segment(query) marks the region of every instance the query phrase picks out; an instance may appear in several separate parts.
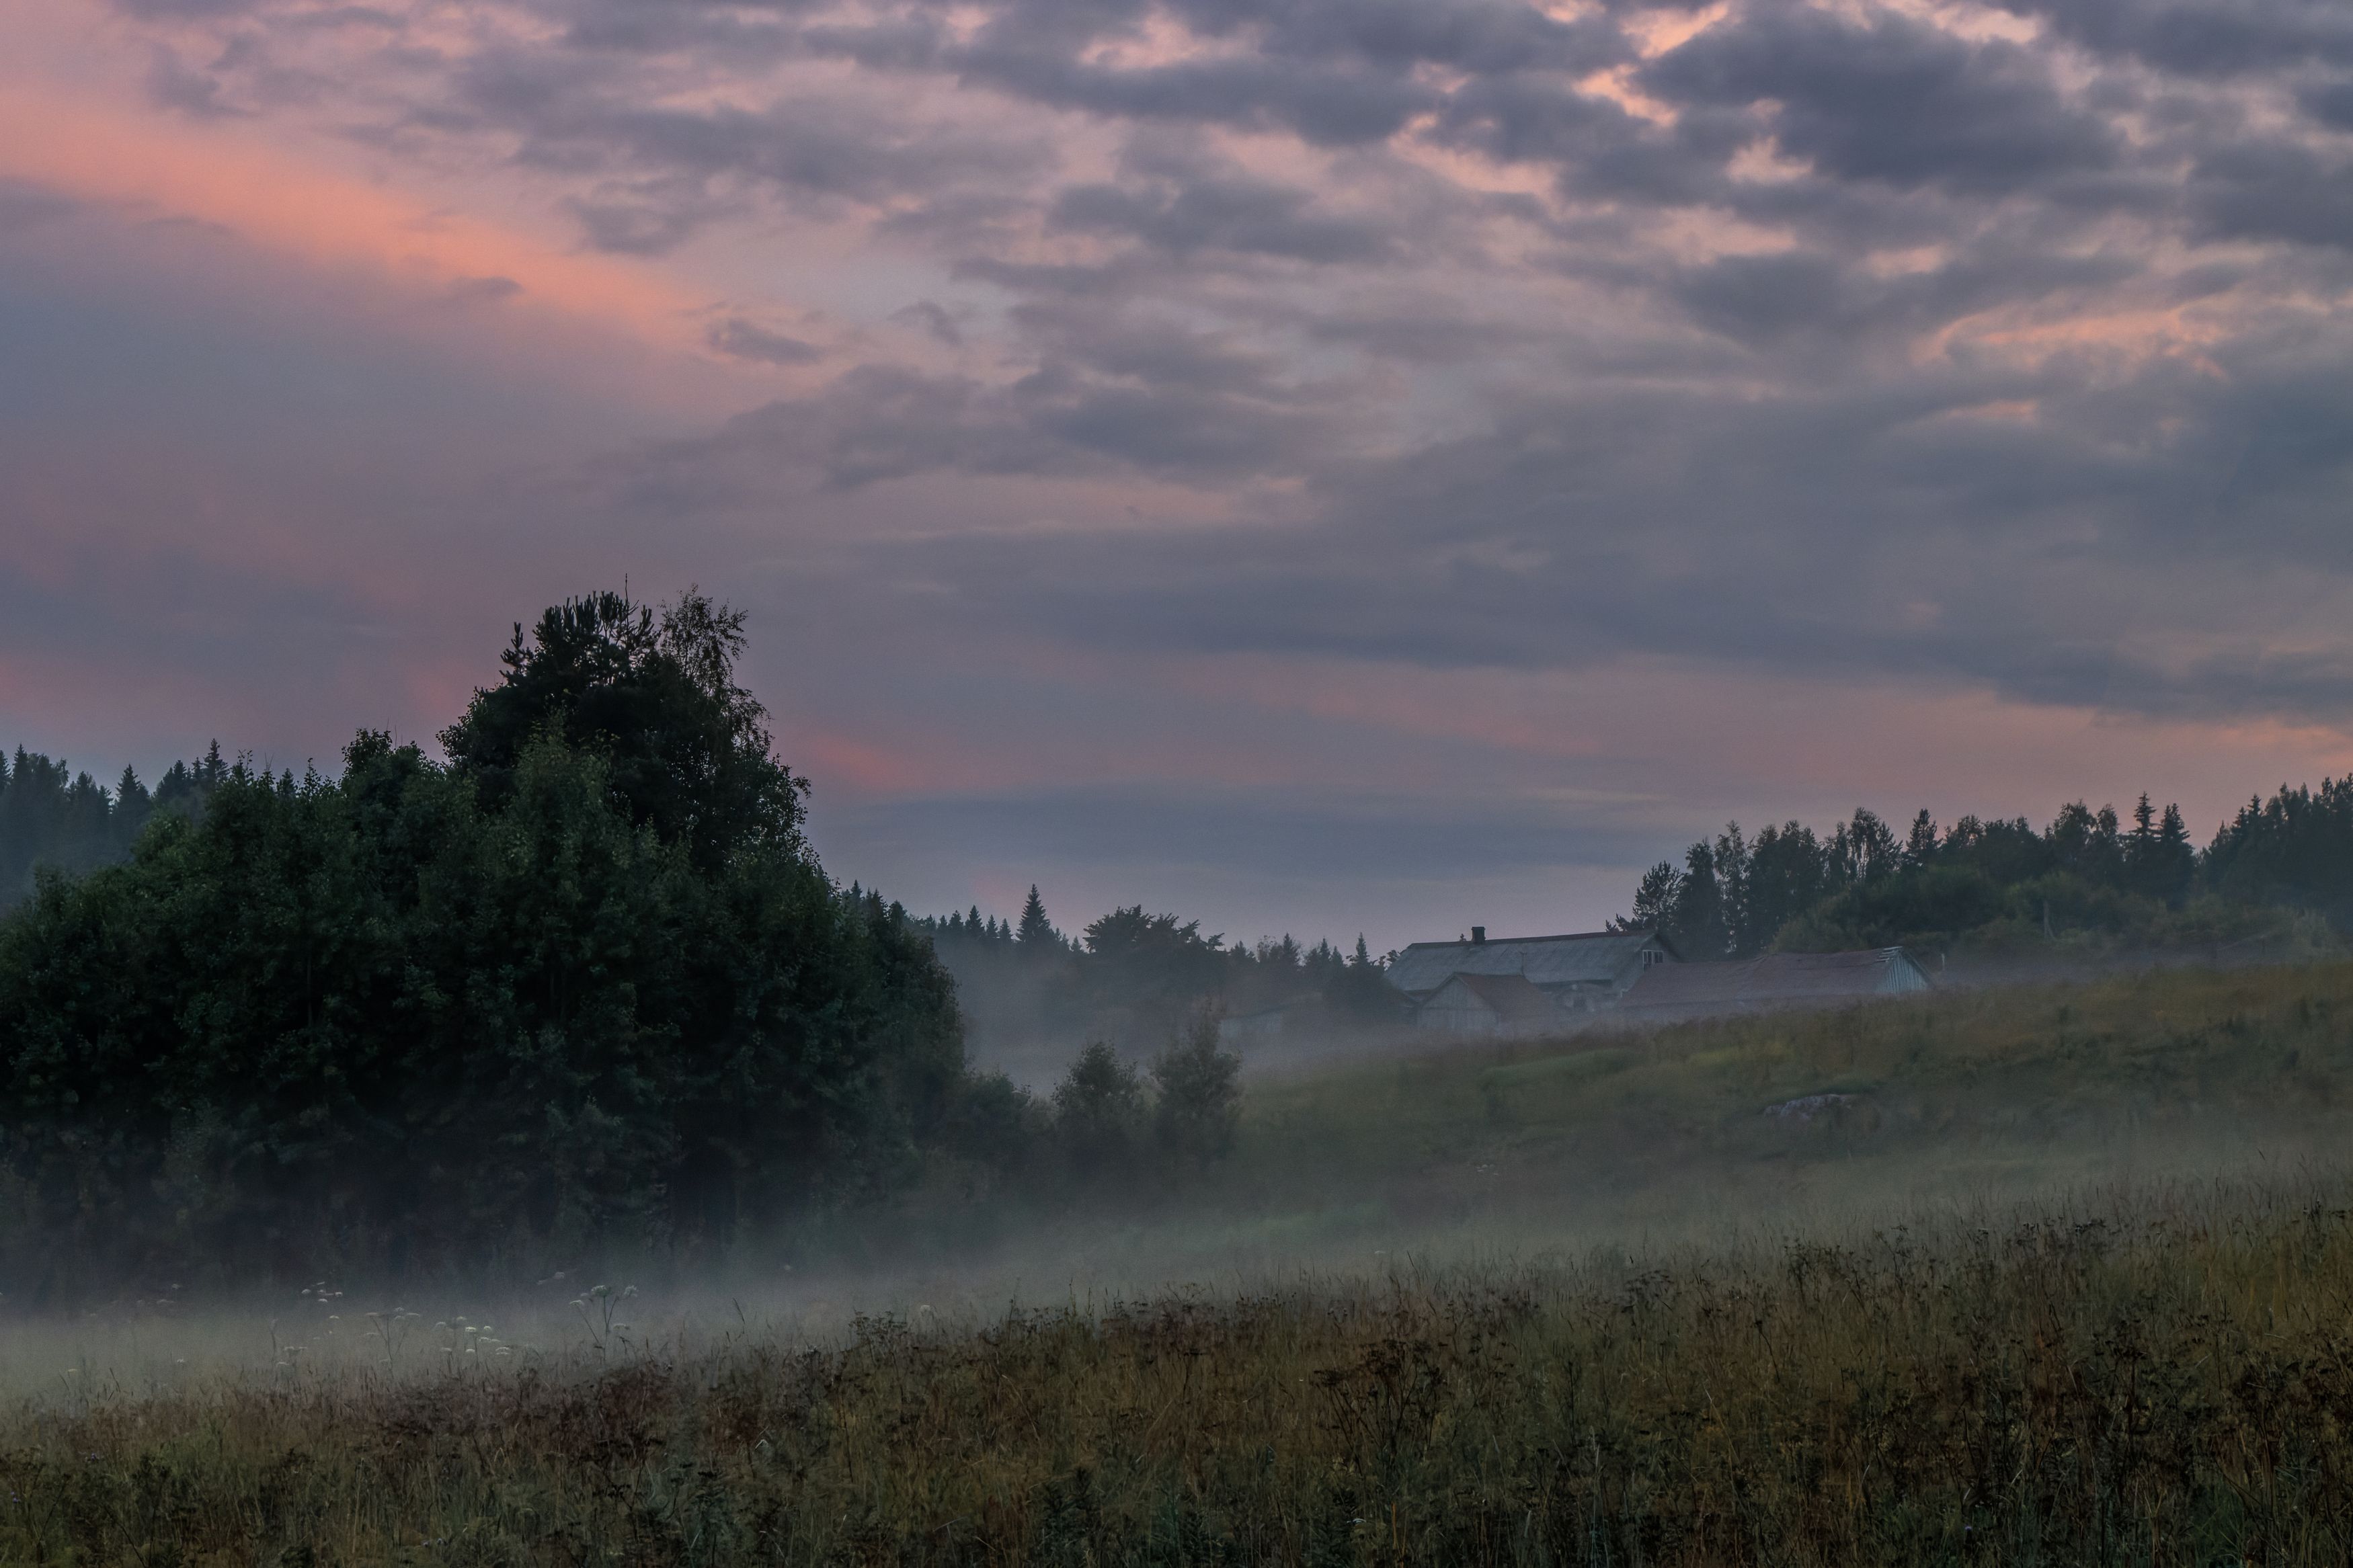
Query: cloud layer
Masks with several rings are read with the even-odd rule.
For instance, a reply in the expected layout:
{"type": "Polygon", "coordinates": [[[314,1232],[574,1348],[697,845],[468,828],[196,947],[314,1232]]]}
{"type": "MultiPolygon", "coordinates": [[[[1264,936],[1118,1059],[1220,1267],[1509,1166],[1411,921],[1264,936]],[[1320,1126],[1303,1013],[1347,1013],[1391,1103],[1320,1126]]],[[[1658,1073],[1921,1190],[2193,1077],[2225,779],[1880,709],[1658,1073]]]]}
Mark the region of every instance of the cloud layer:
{"type": "MultiPolygon", "coordinates": [[[[50,636],[10,635],[0,713],[88,746],[137,742],[48,699],[60,636],[148,613],[142,559],[177,550],[216,580],[230,620],[299,602],[375,625],[391,652],[234,714],[282,745],[463,690],[447,640],[601,574],[712,585],[762,612],[765,681],[838,809],[836,860],[940,903],[1057,875],[1079,902],[1176,889],[1231,906],[1212,923],[1411,927],[1417,899],[1437,923],[1588,919],[1620,900],[1616,879],[1722,815],[1947,802],[2045,813],[2060,795],[2150,787],[2213,816],[2239,793],[2353,756],[2347,466],[2353,458],[2353,13],[2316,0],[1720,1],[1708,6],[1461,0],[673,4],[600,0],[116,0],[0,89],[107,126],[115,161],[20,140],[0,185],[0,324],[87,320],[42,396],[0,385],[0,441],[27,454],[24,541],[5,564],[50,636]],[[142,136],[221,170],[288,166],[304,202],[129,180],[142,136]],[[327,377],[382,418],[285,449],[316,400],[242,363],[327,377]],[[1726,691],[1797,704],[1793,748],[1726,715],[1726,691]],[[1889,764],[1885,746],[1936,755],[1911,714],[1962,727],[1969,763],[1889,764]],[[152,516],[195,472],[235,500],[216,515],[152,516]],[[132,446],[153,483],[102,482],[104,436],[132,446]],[[174,365],[203,392],[152,391],[174,365]]],[[[216,646],[185,679],[238,691],[255,667],[216,646]]]]}

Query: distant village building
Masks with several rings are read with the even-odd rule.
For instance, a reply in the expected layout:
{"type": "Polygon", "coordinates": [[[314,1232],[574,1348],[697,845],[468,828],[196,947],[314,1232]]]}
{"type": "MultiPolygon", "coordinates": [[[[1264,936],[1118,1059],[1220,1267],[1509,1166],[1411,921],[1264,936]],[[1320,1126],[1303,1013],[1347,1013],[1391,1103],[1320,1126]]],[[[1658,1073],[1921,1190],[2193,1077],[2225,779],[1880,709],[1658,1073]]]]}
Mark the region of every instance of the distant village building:
{"type": "Polygon", "coordinates": [[[1518,1037],[1557,1032],[1572,1020],[1562,1006],[1520,974],[1453,974],[1417,1009],[1416,1019],[1422,1027],[1464,1036],[1518,1037]]]}
{"type": "Polygon", "coordinates": [[[1653,968],[1639,976],[1616,1006],[1614,1018],[1631,1023],[1664,1023],[1790,1009],[1825,1007],[1930,990],[1932,983],[1926,970],[1900,947],[1831,953],[1773,953],[1748,960],[1678,964],[1653,968]]]}
{"type": "Polygon", "coordinates": [[[1417,1025],[1434,1029],[1472,1034],[1528,1034],[1569,1026],[1596,1011],[1610,1008],[1644,973],[1677,963],[1675,952],[1653,931],[1619,931],[1491,940],[1476,926],[1468,941],[1415,943],[1399,952],[1387,972],[1388,978],[1410,1002],[1417,1025]],[[1517,980],[1520,985],[1483,985],[1481,981],[1517,980]]]}

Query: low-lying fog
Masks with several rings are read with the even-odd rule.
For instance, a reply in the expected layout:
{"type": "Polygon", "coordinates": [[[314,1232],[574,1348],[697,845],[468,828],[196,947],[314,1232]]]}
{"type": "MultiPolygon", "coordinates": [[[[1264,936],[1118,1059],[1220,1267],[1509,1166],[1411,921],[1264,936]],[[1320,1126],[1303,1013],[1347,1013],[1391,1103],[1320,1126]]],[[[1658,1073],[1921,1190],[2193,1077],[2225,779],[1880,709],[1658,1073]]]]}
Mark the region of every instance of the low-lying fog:
{"type": "Polygon", "coordinates": [[[1241,1138],[1231,1157],[1181,1191],[1143,1183],[1050,1205],[910,1204],[793,1243],[791,1262],[751,1253],[683,1279],[657,1258],[618,1259],[499,1289],[415,1279],[393,1289],[330,1280],[212,1300],[164,1288],[69,1316],[24,1317],[0,1330],[0,1380],[14,1393],[74,1399],[215,1376],[286,1381],[360,1369],[403,1376],[535,1366],[556,1371],[731,1343],[823,1344],[856,1331],[860,1316],[890,1315],[923,1332],[981,1325],[1011,1310],[1080,1309],[1178,1290],[1221,1298],[1305,1285],[1343,1290],[1438,1270],[1573,1270],[1602,1278],[1788,1243],[2010,1226],[2028,1216],[2207,1214],[2341,1194],[2347,1174],[2338,1106],[2353,1085],[2353,1042],[2337,1024],[2353,979],[2340,965],[1940,996],[1852,1011],[1532,1044],[1430,1046],[1344,1065],[1266,1056],[1249,1083],[1241,1138]]]}

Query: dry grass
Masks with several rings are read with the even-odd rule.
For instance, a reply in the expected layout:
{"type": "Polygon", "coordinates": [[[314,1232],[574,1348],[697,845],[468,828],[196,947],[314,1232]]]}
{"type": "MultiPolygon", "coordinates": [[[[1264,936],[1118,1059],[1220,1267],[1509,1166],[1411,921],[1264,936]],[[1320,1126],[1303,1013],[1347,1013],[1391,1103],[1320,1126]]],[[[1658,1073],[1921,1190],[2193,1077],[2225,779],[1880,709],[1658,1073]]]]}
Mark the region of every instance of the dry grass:
{"type": "Polygon", "coordinates": [[[596,1299],[503,1329],[408,1319],[397,1355],[357,1308],[304,1306],[297,1354],[173,1370],[197,1331],[132,1315],[104,1331],[146,1335],[145,1355],[62,1366],[80,1325],[25,1326],[5,1345],[24,1394],[0,1416],[0,1562],[151,1563],[2344,1563],[2353,1549],[2353,1190],[2337,1169],[2353,1069],[2353,967],[1943,997],[1835,1016],[1681,1029],[1650,1039],[1419,1058],[1257,1087],[1244,1147],[1217,1189],[1152,1223],[1091,1221],[933,1301],[971,1303],[1018,1273],[1069,1304],[1051,1310],[913,1309],[826,1320],[813,1299],[856,1300],[841,1279],[770,1296],[776,1321],[616,1329],[596,1299]],[[1232,1279],[1226,1289],[1153,1289],[1131,1305],[1063,1296],[1081,1257],[1097,1278],[1232,1279]],[[1842,1093],[1809,1118],[1763,1115],[1768,1105],[1842,1093]],[[1371,1266],[1407,1242],[1447,1263],[1371,1266]]]}
{"type": "Polygon", "coordinates": [[[830,1348],[754,1342],[586,1365],[387,1376],[358,1371],[24,1407],[0,1426],[0,1555],[12,1563],[2344,1563],[2353,1546],[2353,1213],[2242,1192],[2129,1223],[2088,1219],[1770,1252],[1629,1270],[1619,1265],[1329,1284],[1240,1299],[1027,1313],[957,1328],[871,1318],[830,1348]]]}

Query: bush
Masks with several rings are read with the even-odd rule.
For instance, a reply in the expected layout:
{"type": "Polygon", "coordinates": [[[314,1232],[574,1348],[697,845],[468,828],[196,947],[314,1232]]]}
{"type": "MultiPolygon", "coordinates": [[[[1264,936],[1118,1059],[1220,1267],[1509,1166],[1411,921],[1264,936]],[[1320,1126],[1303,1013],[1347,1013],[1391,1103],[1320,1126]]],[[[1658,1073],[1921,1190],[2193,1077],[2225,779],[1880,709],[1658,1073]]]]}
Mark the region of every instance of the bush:
{"type": "Polygon", "coordinates": [[[944,1127],[943,1144],[951,1155],[1003,1178],[1026,1173],[1033,1163],[1034,1152],[1048,1130],[1049,1115],[1034,1098],[1002,1073],[967,1076],[958,1086],[944,1127]]]}
{"type": "Polygon", "coordinates": [[[1099,1041],[1086,1046],[1053,1094],[1055,1140],[1071,1173],[1082,1180],[1131,1175],[1134,1172],[1147,1119],[1143,1082],[1134,1068],[1123,1061],[1110,1044],[1099,1041]]]}
{"type": "Polygon", "coordinates": [[[1154,1112],[1155,1139],[1162,1157],[1171,1167],[1200,1169],[1231,1152],[1240,1121],[1240,1058],[1219,1048],[1218,1020],[1206,1011],[1195,1017],[1183,1035],[1155,1058],[1150,1069],[1158,1091],[1154,1112]]]}

